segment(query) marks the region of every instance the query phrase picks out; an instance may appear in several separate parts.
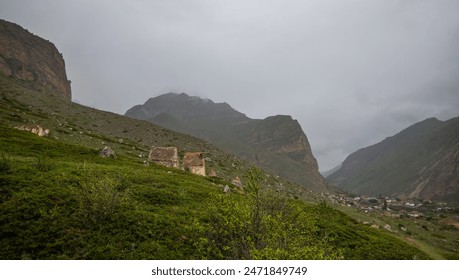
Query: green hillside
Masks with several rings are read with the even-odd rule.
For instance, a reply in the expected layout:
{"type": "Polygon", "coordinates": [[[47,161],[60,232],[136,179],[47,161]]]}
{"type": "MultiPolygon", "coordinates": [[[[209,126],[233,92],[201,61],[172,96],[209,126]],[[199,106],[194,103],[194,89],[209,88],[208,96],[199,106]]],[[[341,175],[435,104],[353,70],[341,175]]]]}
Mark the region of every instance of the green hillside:
{"type": "MultiPolygon", "coordinates": [[[[69,80],[66,75],[63,57],[52,43],[33,34],[15,24],[1,21],[0,41],[0,259],[430,259],[458,259],[455,209],[445,205],[445,212],[437,212],[434,204],[429,204],[430,216],[420,219],[405,216],[385,218],[386,213],[356,211],[344,194],[320,193],[330,189],[319,172],[306,136],[297,122],[287,115],[252,121],[225,103],[218,104],[182,94],[182,107],[172,102],[165,113],[154,117],[187,133],[190,127],[199,137],[218,128],[226,133],[207,134],[207,138],[217,137],[232,149],[243,152],[244,160],[205,141],[188,135],[171,131],[144,120],[133,119],[73,103],[69,80]],[[178,169],[162,167],[147,161],[151,146],[175,146],[181,159],[187,151],[204,154],[205,165],[212,177],[198,176],[178,169]],[[273,167],[286,177],[302,179],[299,185],[254,167],[250,162],[273,167]],[[116,154],[106,157],[100,157],[100,149],[111,147],[116,154]],[[374,228],[386,223],[396,229],[397,222],[401,231],[374,228]],[[230,131],[221,126],[220,117],[234,126],[230,131]],[[48,132],[42,137],[27,131],[32,128],[48,132]],[[197,104],[197,110],[190,110],[190,104],[197,104]],[[309,185],[316,185],[318,192],[313,192],[309,185]],[[243,121],[251,121],[249,126],[244,125],[243,121]],[[241,177],[242,185],[234,180],[241,177]]],[[[151,106],[165,105],[149,100],[151,106]]],[[[162,97],[176,99],[175,94],[162,97]]]]}
{"type": "Polygon", "coordinates": [[[29,89],[26,83],[0,75],[0,259],[399,259],[430,258],[426,254],[389,234],[359,223],[324,203],[315,203],[317,196],[300,187],[251,168],[249,164],[199,139],[166,130],[149,123],[93,109],[69,102],[52,92],[29,89]],[[154,165],[144,166],[145,155],[150,145],[171,145],[179,147],[179,151],[192,150],[205,151],[211,159],[209,166],[217,170],[219,177],[215,178],[197,176],[177,169],[170,169],[154,165]],[[17,130],[11,127],[27,124],[39,124],[52,130],[49,137],[39,137],[29,132],[17,130]],[[117,153],[117,158],[101,158],[98,154],[99,148],[110,145],[117,153]],[[243,177],[244,189],[237,188],[228,181],[236,175],[243,177]],[[223,194],[225,184],[233,190],[230,194],[223,194]]]}
{"type": "Polygon", "coordinates": [[[228,183],[219,179],[196,176],[182,171],[153,165],[147,167],[125,156],[115,158],[100,158],[95,149],[54,139],[39,137],[31,133],[9,128],[2,125],[0,129],[0,233],[0,259],[342,259],[399,259],[428,258],[424,253],[389,235],[358,223],[323,203],[315,204],[287,198],[282,194],[263,190],[264,182],[255,169],[250,172],[245,194],[235,191],[230,194],[223,194],[222,185],[228,183]]]}

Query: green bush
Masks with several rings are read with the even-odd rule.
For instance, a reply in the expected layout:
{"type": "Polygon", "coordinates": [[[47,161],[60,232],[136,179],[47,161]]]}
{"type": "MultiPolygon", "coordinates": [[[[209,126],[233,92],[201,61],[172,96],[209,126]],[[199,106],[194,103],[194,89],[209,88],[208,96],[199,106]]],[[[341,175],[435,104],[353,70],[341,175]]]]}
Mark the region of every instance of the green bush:
{"type": "Polygon", "coordinates": [[[38,157],[36,161],[33,165],[38,171],[47,172],[51,171],[55,166],[53,162],[49,159],[44,157],[38,157]]]}
{"type": "Polygon", "coordinates": [[[317,229],[312,218],[313,213],[309,212],[298,203],[274,192],[263,192],[260,185],[261,179],[260,172],[253,169],[248,172],[247,196],[218,194],[213,197],[208,206],[210,214],[204,219],[205,224],[200,227],[204,236],[200,244],[200,249],[208,258],[215,259],[331,259],[340,258],[339,252],[327,244],[326,240],[316,238],[315,233],[317,229]]]}
{"type": "Polygon", "coordinates": [[[0,158],[0,173],[8,173],[11,169],[11,159],[5,154],[3,152],[0,158]]]}
{"type": "Polygon", "coordinates": [[[126,196],[124,190],[125,188],[119,180],[109,177],[92,174],[81,181],[75,190],[75,194],[79,205],[78,211],[78,217],[86,223],[97,224],[111,221],[114,217],[116,212],[125,200],[126,196]]]}

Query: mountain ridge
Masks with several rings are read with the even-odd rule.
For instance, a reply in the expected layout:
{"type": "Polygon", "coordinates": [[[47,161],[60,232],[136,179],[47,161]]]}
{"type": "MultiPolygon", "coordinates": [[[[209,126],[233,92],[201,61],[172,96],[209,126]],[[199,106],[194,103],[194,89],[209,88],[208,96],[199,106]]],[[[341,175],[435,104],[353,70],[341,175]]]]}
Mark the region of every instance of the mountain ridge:
{"type": "Polygon", "coordinates": [[[209,99],[203,99],[199,97],[190,96],[184,93],[168,93],[148,99],[143,105],[137,105],[128,110],[125,115],[133,118],[147,120],[166,128],[195,136],[206,140],[226,150],[254,163],[275,174],[319,192],[329,192],[329,187],[318,171],[317,161],[314,157],[307,137],[298,121],[287,115],[270,116],[264,119],[252,119],[231,107],[228,103],[216,103],[209,99]]]}
{"type": "Polygon", "coordinates": [[[444,121],[433,118],[429,118],[414,124],[394,135],[376,144],[358,150],[347,157],[343,163],[340,169],[327,177],[330,182],[348,191],[364,194],[370,194],[374,195],[381,194],[402,197],[426,199],[449,199],[453,200],[459,198],[459,170],[459,117],[444,121]]]}

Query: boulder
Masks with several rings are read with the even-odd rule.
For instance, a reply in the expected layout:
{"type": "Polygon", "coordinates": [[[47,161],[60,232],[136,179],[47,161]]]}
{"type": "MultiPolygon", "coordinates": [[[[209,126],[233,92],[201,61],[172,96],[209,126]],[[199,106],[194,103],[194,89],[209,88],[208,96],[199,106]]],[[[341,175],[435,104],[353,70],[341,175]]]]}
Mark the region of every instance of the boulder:
{"type": "Polygon", "coordinates": [[[99,151],[99,156],[103,157],[104,158],[116,158],[117,156],[114,150],[107,146],[104,147],[104,148],[99,151]]]}

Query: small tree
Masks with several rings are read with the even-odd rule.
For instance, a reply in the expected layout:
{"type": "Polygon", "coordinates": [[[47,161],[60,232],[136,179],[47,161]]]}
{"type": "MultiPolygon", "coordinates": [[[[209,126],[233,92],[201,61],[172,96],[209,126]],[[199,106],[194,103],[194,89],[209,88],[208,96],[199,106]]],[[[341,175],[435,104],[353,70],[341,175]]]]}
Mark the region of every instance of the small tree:
{"type": "Polygon", "coordinates": [[[313,259],[338,258],[339,256],[333,252],[333,248],[322,239],[317,239],[315,233],[317,229],[313,212],[307,210],[303,202],[289,199],[287,197],[262,188],[262,172],[258,169],[250,169],[247,174],[248,180],[246,187],[247,195],[232,194],[228,195],[216,195],[209,205],[209,212],[204,225],[196,226],[201,229],[205,237],[199,244],[199,249],[207,258],[216,259],[313,259]]]}

